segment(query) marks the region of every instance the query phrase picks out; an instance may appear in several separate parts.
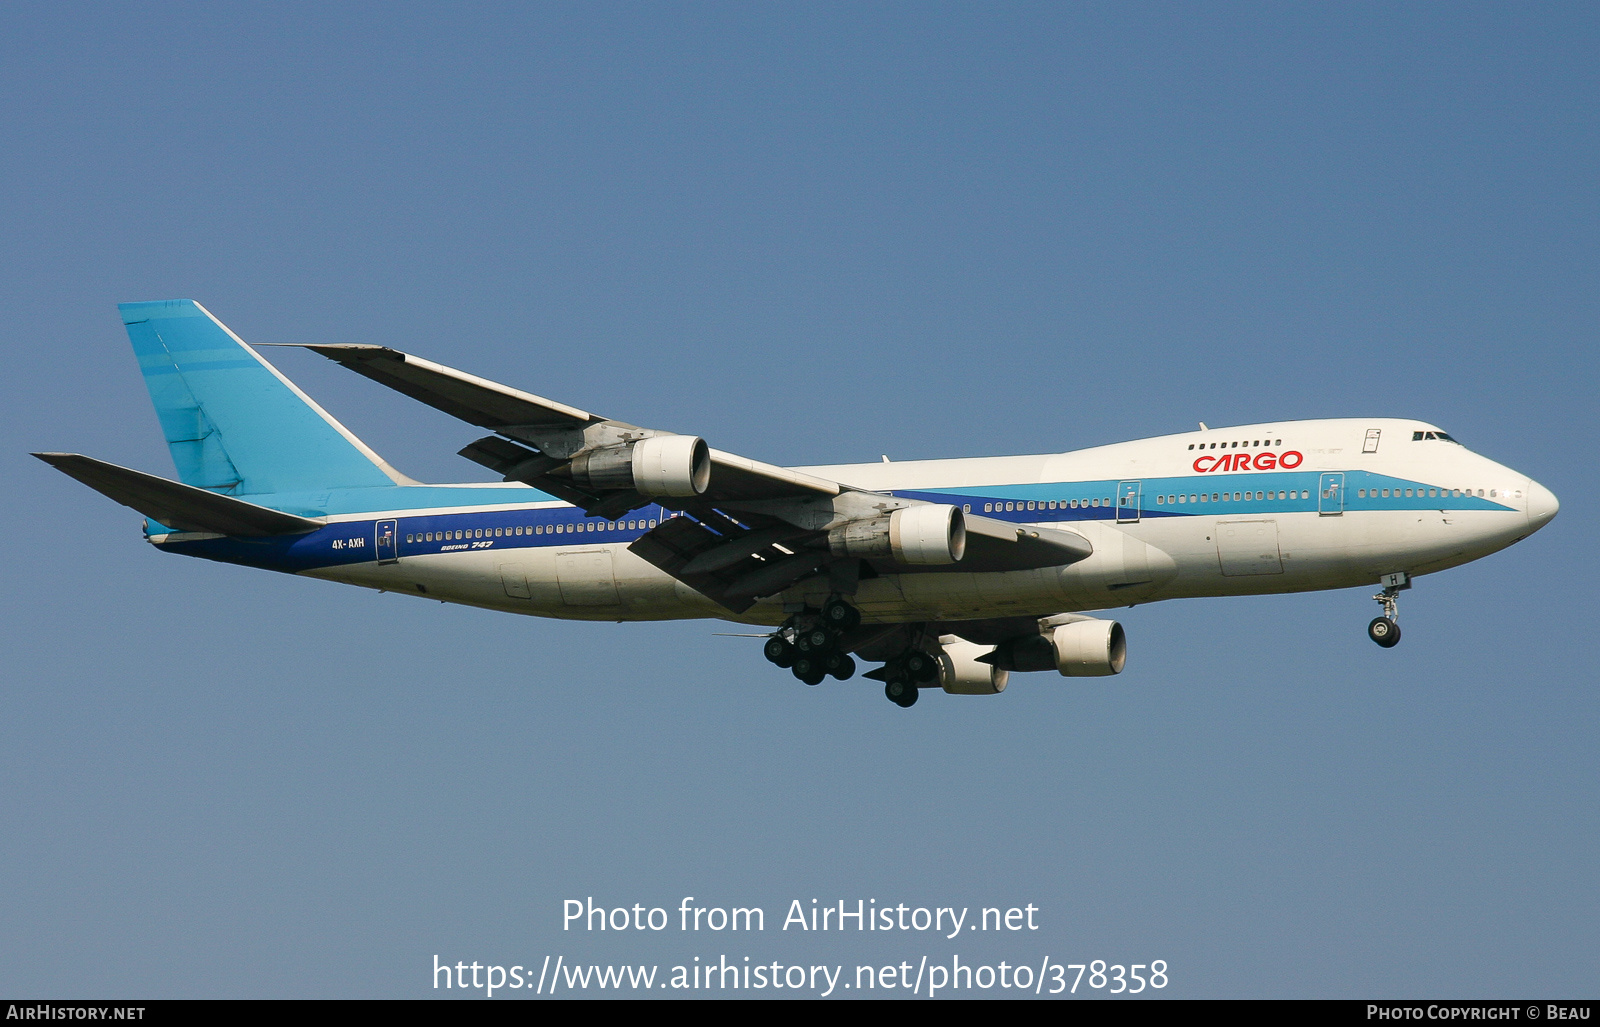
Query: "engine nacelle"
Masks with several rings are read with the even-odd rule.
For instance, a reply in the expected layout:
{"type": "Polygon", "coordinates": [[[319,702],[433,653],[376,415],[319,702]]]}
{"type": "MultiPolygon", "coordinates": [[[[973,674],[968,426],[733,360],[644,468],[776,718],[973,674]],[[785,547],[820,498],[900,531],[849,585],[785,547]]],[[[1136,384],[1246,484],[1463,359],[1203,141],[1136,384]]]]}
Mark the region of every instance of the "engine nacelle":
{"type": "Polygon", "coordinates": [[[940,685],[947,693],[973,695],[998,694],[1006,689],[1009,677],[1009,671],[978,661],[978,657],[988,654],[993,648],[948,636],[940,641],[942,650],[938,657],[940,685]]]}
{"type": "Polygon", "coordinates": [[[1118,622],[1093,619],[1085,619],[1055,626],[1050,636],[1057,669],[1064,676],[1106,676],[1121,673],[1126,663],[1126,640],[1124,630],[1118,622]]]}
{"type": "Polygon", "coordinates": [[[709,485],[711,465],[708,445],[700,437],[663,434],[625,445],[600,448],[579,455],[569,466],[569,472],[575,483],[599,489],[632,489],[647,497],[692,497],[703,493],[709,485]]]}
{"type": "Polygon", "coordinates": [[[964,556],[966,543],[965,519],[960,508],[952,505],[925,504],[894,511],[887,516],[848,522],[829,531],[829,548],[835,555],[872,559],[890,559],[897,563],[920,566],[954,564],[964,556]]]}

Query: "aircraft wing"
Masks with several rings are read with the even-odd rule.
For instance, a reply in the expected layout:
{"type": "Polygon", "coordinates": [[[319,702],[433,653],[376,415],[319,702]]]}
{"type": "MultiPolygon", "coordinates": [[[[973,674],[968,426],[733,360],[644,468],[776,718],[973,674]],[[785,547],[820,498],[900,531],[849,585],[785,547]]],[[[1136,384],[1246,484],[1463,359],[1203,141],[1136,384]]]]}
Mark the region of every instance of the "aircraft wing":
{"type": "MultiPolygon", "coordinates": [[[[565,451],[583,448],[583,442],[603,444],[633,435],[664,435],[522,391],[387,347],[354,343],[304,346],[365,376],[453,416],[518,440],[512,446],[527,442],[555,460],[572,459],[565,451]]],[[[835,482],[716,450],[708,450],[711,465],[710,488],[703,494],[707,500],[755,500],[837,496],[845,487],[835,482]]],[[[550,469],[538,465],[522,468],[524,475],[508,475],[507,462],[517,455],[490,438],[467,448],[461,454],[506,475],[509,480],[520,480],[588,509],[589,504],[573,497],[588,490],[548,479],[550,469]]],[[[636,506],[650,502],[641,496],[636,506]]]]}
{"type": "MultiPolygon", "coordinates": [[[[918,504],[709,448],[699,438],[643,428],[525,392],[387,347],[355,344],[312,344],[305,347],[397,391],[494,433],[469,445],[460,454],[499,473],[508,481],[521,481],[583,509],[591,516],[612,519],[652,503],[689,516],[668,518],[630,546],[632,552],[736,613],[813,575],[828,574],[837,591],[852,592],[860,575],[905,570],[886,560],[837,559],[828,549],[827,528],[844,520],[882,515],[887,508],[918,504]]],[[[1069,532],[1019,528],[1008,523],[967,514],[968,555],[952,565],[915,570],[984,571],[1025,569],[1074,562],[1093,551],[1087,540],[1069,532]]]]}

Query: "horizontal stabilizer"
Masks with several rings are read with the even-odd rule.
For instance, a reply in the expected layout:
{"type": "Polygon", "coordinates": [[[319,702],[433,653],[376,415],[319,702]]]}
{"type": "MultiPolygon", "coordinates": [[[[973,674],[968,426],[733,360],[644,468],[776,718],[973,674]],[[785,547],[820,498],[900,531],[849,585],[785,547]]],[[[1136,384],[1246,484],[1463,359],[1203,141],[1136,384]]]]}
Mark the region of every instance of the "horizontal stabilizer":
{"type": "Polygon", "coordinates": [[[285,513],[77,454],[53,453],[33,453],[38,458],[102,494],[137,511],[159,524],[183,531],[206,532],[252,537],[306,533],[324,527],[321,521],[285,513]]]}

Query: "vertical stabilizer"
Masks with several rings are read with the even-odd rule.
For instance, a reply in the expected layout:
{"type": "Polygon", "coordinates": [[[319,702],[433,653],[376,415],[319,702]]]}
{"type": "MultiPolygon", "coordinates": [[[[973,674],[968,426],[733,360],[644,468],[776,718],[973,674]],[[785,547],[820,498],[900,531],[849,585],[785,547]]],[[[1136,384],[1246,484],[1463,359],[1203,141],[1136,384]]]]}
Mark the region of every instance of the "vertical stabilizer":
{"type": "Polygon", "coordinates": [[[192,299],[119,304],[119,308],[182,482],[229,495],[256,495],[410,483],[192,299]]]}

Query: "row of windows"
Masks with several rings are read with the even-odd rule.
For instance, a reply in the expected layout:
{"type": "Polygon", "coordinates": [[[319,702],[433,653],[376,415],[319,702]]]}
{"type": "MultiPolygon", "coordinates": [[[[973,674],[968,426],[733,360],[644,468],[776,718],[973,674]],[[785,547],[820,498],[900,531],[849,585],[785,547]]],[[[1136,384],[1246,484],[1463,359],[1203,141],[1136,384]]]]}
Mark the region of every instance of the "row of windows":
{"type": "MultiPolygon", "coordinates": [[[[1257,491],[1253,493],[1245,492],[1178,495],[1156,495],[1156,505],[1173,505],[1185,503],[1196,503],[1230,501],[1269,500],[1274,498],[1274,493],[1270,491],[1257,491]]],[[[1300,490],[1276,491],[1276,499],[1310,499],[1309,491],[1300,490]]]]}
{"type": "Polygon", "coordinates": [[[1001,512],[1087,508],[1093,507],[1112,506],[1111,498],[1093,499],[1062,501],[1048,501],[1006,502],[985,503],[983,507],[984,512],[1001,512]]]}
{"type": "MultiPolygon", "coordinates": [[[[1405,498],[1470,497],[1474,495],[1473,490],[1426,488],[1358,489],[1358,498],[1392,498],[1405,498]]],[[[1487,494],[1491,497],[1498,497],[1498,489],[1490,489],[1487,494]]],[[[1480,488],[1476,492],[1476,497],[1485,497],[1485,490],[1480,488]]]]}
{"type": "Polygon", "coordinates": [[[407,543],[518,536],[617,530],[644,530],[656,527],[658,522],[652,519],[609,522],[581,522],[552,525],[502,527],[416,533],[408,533],[405,538],[407,543]]]}
{"type": "MultiPolygon", "coordinates": [[[[1198,449],[1239,448],[1258,448],[1264,445],[1277,447],[1282,445],[1282,439],[1271,440],[1237,441],[1230,443],[1212,443],[1208,445],[1204,443],[1198,443],[1198,449]]],[[[1192,450],[1197,449],[1197,444],[1190,444],[1187,449],[1192,450]]]]}

